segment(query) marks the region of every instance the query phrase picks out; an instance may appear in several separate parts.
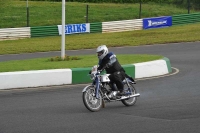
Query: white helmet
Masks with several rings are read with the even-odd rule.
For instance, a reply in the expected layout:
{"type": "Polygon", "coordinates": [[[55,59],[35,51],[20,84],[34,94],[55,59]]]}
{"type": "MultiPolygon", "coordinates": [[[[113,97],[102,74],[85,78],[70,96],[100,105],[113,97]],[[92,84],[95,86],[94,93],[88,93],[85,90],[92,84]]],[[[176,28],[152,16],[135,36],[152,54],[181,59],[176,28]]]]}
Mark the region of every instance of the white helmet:
{"type": "Polygon", "coordinates": [[[106,45],[102,45],[98,47],[96,51],[97,53],[97,55],[99,59],[103,59],[108,53],[108,47],[107,49],[106,45]]]}

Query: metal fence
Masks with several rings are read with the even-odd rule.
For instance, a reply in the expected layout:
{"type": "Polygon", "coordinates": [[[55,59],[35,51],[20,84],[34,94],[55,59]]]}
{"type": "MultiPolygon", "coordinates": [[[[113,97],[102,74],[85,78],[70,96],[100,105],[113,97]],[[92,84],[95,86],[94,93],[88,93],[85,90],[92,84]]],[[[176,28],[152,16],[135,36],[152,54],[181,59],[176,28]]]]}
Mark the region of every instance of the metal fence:
{"type": "MultiPolygon", "coordinates": [[[[200,10],[194,10],[193,3],[188,0],[177,0],[177,3],[173,4],[168,2],[164,3],[142,3],[143,0],[137,0],[142,2],[134,3],[121,4],[101,3],[97,4],[93,3],[82,3],[66,2],[66,24],[91,23],[105,22],[114,21],[127,20],[145,18],[150,17],[167,16],[171,16],[181,14],[189,14],[197,12],[200,12],[200,10]]],[[[30,1],[27,5],[27,1],[15,0],[0,0],[0,17],[1,15],[0,24],[0,28],[30,27],[45,26],[60,25],[61,23],[62,15],[61,2],[52,2],[42,1],[30,1]]]]}
{"type": "MultiPolygon", "coordinates": [[[[30,27],[14,28],[4,28],[0,29],[0,40],[10,40],[22,38],[38,37],[53,36],[57,36],[59,35],[58,30],[58,26],[38,26],[34,27],[30,27]]],[[[143,23],[142,19],[133,19],[135,20],[130,20],[114,21],[106,22],[90,23],[90,33],[99,33],[118,32],[127,31],[138,30],[142,30],[144,25],[144,21],[143,23]]],[[[174,15],[170,18],[172,18],[172,25],[179,25],[193,23],[200,22],[200,13],[194,13],[190,14],[186,14],[174,15]]]]}

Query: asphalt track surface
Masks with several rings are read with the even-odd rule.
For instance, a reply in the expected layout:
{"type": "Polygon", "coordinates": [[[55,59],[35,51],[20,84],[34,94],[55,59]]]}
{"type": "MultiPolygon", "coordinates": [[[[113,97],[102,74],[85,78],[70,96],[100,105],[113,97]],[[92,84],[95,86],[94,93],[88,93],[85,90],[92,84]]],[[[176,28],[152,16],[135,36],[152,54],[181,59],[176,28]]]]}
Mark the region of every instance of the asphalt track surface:
{"type": "MultiPolygon", "coordinates": [[[[158,54],[169,58],[173,67],[180,71],[176,74],[164,77],[142,80],[138,80],[136,85],[137,91],[141,94],[135,106],[126,107],[120,102],[109,103],[98,112],[93,113],[87,110],[83,104],[82,99],[82,90],[85,85],[70,85],[20,89],[0,90],[0,133],[199,133],[200,131],[200,69],[200,42],[196,42],[192,43],[180,43],[160,45],[132,47],[114,48],[109,49],[117,54],[158,54]]],[[[61,52],[52,52],[48,53],[43,53],[25,54],[0,56],[0,61],[23,59],[59,55],[61,52]]],[[[96,53],[94,49],[93,50],[71,51],[67,51],[67,54],[71,55],[96,53]]]]}

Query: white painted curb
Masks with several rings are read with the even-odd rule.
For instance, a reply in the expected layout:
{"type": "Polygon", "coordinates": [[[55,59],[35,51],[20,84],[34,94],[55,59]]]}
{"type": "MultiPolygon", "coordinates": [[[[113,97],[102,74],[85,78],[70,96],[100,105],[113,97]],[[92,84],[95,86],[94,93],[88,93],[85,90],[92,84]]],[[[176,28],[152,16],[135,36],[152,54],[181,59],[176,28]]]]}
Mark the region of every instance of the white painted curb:
{"type": "MultiPolygon", "coordinates": [[[[22,88],[32,87],[47,86],[55,85],[72,84],[73,82],[73,77],[72,73],[73,73],[71,69],[53,69],[51,70],[44,70],[26,71],[10,72],[6,72],[0,73],[0,89],[22,88]]],[[[171,69],[171,65],[167,65],[166,60],[162,59],[158,60],[140,63],[133,64],[135,67],[135,78],[142,78],[163,75],[169,73],[169,66],[171,69]]]]}
{"type": "Polygon", "coordinates": [[[10,72],[8,72],[0,73],[0,89],[21,88],[28,87],[30,87],[47,86],[54,85],[71,84],[72,82],[72,73],[71,69],[54,69],[52,70],[47,70],[29,71],[10,72]]]}
{"type": "Polygon", "coordinates": [[[135,78],[140,78],[151,77],[155,76],[162,75],[169,73],[168,70],[168,68],[165,60],[157,60],[155,61],[151,61],[142,63],[138,63],[134,64],[135,66],[135,78]]]}

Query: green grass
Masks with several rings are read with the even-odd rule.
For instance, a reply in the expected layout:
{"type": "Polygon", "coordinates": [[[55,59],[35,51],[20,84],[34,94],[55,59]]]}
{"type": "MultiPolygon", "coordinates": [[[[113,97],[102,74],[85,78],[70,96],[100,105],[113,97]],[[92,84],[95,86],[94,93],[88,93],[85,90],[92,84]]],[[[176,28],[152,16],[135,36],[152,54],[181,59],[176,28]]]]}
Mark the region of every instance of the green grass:
{"type": "MultiPolygon", "coordinates": [[[[73,23],[71,24],[80,23],[86,23],[86,5],[89,5],[89,23],[96,22],[101,22],[121,20],[135,19],[139,17],[139,3],[133,4],[125,4],[103,3],[86,3],[70,2],[66,2],[66,24],[73,23]]],[[[57,25],[61,24],[62,14],[62,2],[35,1],[29,1],[29,7],[30,25],[31,27],[36,26],[57,25]]],[[[1,18],[0,21],[0,28],[27,27],[27,16],[26,1],[14,0],[0,0],[0,14],[1,18]]],[[[182,14],[187,14],[187,9],[179,8],[173,5],[149,3],[150,4],[142,4],[142,18],[152,17],[173,15],[182,14]]],[[[191,13],[197,12],[199,11],[191,10],[191,13]]]]}
{"type": "MultiPolygon", "coordinates": [[[[98,58],[95,56],[97,55],[88,55],[84,56],[76,56],[82,58],[79,60],[61,61],[54,61],[52,62],[48,60],[51,58],[41,58],[26,60],[8,61],[4,62],[0,62],[0,72],[5,72],[20,71],[35,70],[54,69],[70,68],[74,68],[91,67],[98,63],[98,58]]],[[[125,64],[131,64],[141,62],[151,61],[153,60],[162,59],[163,57],[164,56],[156,55],[117,55],[117,57],[119,61],[122,65],[125,64]]]]}
{"type": "MultiPolygon", "coordinates": [[[[90,34],[86,34],[66,35],[66,49],[70,50],[94,48],[102,44],[106,44],[108,47],[127,46],[149,45],[154,44],[159,44],[177,42],[181,42],[200,41],[200,23],[194,24],[179,26],[175,26],[168,28],[146,30],[104,34],[100,33],[90,34]]],[[[86,4],[89,4],[89,23],[96,22],[101,22],[134,19],[138,18],[139,14],[139,4],[130,4],[92,3],[88,3],[66,2],[66,24],[71,23],[85,23],[86,4]]],[[[12,61],[0,62],[0,72],[35,70],[65,68],[86,67],[90,67],[98,63],[95,55],[81,56],[81,60],[66,61],[52,62],[48,61],[48,58],[42,58],[27,60],[12,61]]],[[[30,38],[28,39],[14,40],[0,41],[0,55],[7,54],[32,53],[37,52],[60,51],[61,47],[61,36],[55,36],[53,37],[30,38]]],[[[30,26],[56,25],[61,24],[61,12],[62,14],[61,2],[29,1],[30,17],[30,26]]],[[[0,0],[0,28],[25,27],[26,25],[26,1],[14,0],[0,0]]],[[[178,8],[172,5],[148,3],[150,4],[142,4],[142,18],[183,14],[187,13],[187,9],[178,8]]],[[[162,58],[162,56],[152,55],[117,55],[121,64],[128,64],[153,60],[162,58]]],[[[191,10],[191,13],[198,11],[191,10]]]]}
{"type": "MultiPolygon", "coordinates": [[[[109,33],[101,34],[103,33],[87,34],[79,34],[66,36],[66,49],[68,50],[85,49],[95,48],[101,44],[105,44],[109,47],[126,46],[133,46],[144,45],[159,44],[179,42],[183,42],[200,41],[200,23],[196,23],[196,24],[185,25],[181,26],[173,26],[169,28],[152,29],[148,30],[133,31],[116,33],[109,33]]],[[[56,51],[60,51],[61,49],[61,36],[57,36],[53,37],[49,37],[31,38],[27,39],[15,40],[0,41],[0,54],[6,54],[29,53],[39,52],[56,51]]]]}

